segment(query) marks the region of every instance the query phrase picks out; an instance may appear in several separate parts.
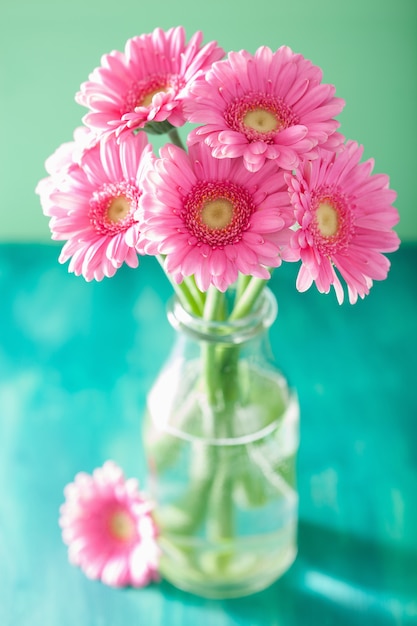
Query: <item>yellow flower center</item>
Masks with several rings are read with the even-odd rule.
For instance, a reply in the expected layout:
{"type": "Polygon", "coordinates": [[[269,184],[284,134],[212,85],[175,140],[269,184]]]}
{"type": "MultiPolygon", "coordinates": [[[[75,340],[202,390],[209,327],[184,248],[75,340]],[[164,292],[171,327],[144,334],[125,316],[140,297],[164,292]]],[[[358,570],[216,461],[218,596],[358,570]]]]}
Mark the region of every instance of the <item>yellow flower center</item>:
{"type": "Polygon", "coordinates": [[[151,105],[153,97],[158,93],[162,92],[166,93],[168,90],[167,88],[159,87],[157,88],[152,90],[145,94],[137,104],[136,106],[140,106],[147,107],[151,105]]]}
{"type": "Polygon", "coordinates": [[[119,196],[112,199],[107,209],[107,217],[110,222],[116,223],[124,219],[129,213],[131,209],[131,205],[128,199],[124,196],[119,196]]]}
{"type": "Polygon", "coordinates": [[[121,541],[127,541],[131,540],[134,535],[135,531],[135,527],[133,522],[129,514],[124,511],[120,511],[113,513],[110,519],[109,524],[110,531],[113,537],[121,541]]]}
{"type": "Polygon", "coordinates": [[[317,225],[320,232],[323,237],[333,237],[337,232],[339,228],[339,214],[337,210],[328,200],[324,200],[324,201],[320,203],[316,211],[316,215],[317,225]]]}
{"type": "Polygon", "coordinates": [[[228,181],[198,181],[184,200],[183,219],[188,230],[197,240],[201,244],[205,244],[214,249],[222,249],[228,245],[234,245],[240,241],[249,224],[250,217],[256,208],[251,195],[245,188],[228,181]]]}
{"type": "Polygon", "coordinates": [[[243,124],[247,127],[261,133],[266,133],[277,130],[280,125],[280,121],[273,112],[263,108],[257,108],[247,111],[243,118],[243,124]]]}
{"type": "Polygon", "coordinates": [[[201,212],[201,219],[203,223],[211,229],[222,229],[228,226],[232,221],[234,210],[233,204],[228,200],[224,198],[219,198],[205,203],[201,212]]]}

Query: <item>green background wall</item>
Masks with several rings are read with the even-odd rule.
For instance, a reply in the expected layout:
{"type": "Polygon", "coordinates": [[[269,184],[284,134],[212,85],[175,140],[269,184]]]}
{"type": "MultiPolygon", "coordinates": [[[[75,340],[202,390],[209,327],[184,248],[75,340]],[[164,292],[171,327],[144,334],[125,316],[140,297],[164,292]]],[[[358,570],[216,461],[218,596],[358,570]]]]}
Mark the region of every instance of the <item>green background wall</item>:
{"type": "Polygon", "coordinates": [[[1,202],[0,241],[49,241],[49,228],[34,191],[38,179],[44,176],[44,160],[61,143],[70,139],[85,110],[74,102],[74,94],[100,60],[101,55],[115,49],[123,49],[127,38],[153,30],[157,25],[165,29],[182,23],[190,37],[195,30],[203,30],[206,42],[214,38],[227,50],[247,49],[252,52],[264,43],[274,49],[285,43],[323,68],[325,81],[336,84],[338,94],[348,103],[340,117],[343,134],[364,144],[366,157],[375,157],[375,171],[389,173],[392,187],[398,191],[397,206],[402,218],[397,230],[404,240],[417,240],[417,223],[414,187],[417,169],[416,147],[417,135],[417,0],[411,0],[233,0],[161,0],[154,2],[133,0],[1,0],[0,15],[0,192],[1,202]]]}

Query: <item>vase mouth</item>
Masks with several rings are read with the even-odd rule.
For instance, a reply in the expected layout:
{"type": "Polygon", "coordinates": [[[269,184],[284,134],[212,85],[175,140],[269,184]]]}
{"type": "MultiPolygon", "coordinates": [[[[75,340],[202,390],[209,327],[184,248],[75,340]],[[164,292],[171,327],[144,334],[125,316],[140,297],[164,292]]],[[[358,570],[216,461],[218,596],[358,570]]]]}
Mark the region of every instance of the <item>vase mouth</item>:
{"type": "Polygon", "coordinates": [[[215,320],[207,320],[191,313],[182,306],[178,298],[174,297],[169,301],[167,309],[167,316],[170,323],[175,330],[181,331],[198,339],[204,341],[229,344],[240,344],[258,335],[270,327],[274,322],[278,313],[278,304],[275,296],[269,288],[265,287],[254,308],[249,314],[241,318],[221,321],[215,320]]]}

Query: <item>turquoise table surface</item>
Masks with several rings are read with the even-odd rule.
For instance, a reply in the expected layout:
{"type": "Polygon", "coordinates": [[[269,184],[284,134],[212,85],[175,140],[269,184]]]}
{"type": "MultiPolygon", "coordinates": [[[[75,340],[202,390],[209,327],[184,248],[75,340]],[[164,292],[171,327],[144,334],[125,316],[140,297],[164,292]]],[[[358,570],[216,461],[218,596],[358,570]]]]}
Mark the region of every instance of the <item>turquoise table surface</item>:
{"type": "Polygon", "coordinates": [[[138,271],[123,267],[113,279],[93,284],[68,274],[66,267],[58,264],[59,247],[51,245],[3,244],[0,249],[0,626],[233,626],[417,625],[417,247],[410,244],[391,256],[392,267],[387,281],[375,284],[369,297],[355,305],[338,305],[333,294],[322,296],[314,289],[299,295],[294,286],[296,267],[290,264],[277,271],[271,284],[281,307],[271,337],[276,357],[298,390],[301,407],[301,442],[297,465],[300,499],[299,554],[292,568],[269,589],[247,598],[219,601],[203,599],[181,592],[165,582],[139,590],[116,590],[86,579],[80,570],[69,565],[57,522],[64,486],[81,470],[90,472],[111,457],[124,468],[126,475],[147,479],[139,434],[146,393],[166,355],[174,334],[165,317],[165,304],[172,290],[154,260],[144,258],[138,271]]]}

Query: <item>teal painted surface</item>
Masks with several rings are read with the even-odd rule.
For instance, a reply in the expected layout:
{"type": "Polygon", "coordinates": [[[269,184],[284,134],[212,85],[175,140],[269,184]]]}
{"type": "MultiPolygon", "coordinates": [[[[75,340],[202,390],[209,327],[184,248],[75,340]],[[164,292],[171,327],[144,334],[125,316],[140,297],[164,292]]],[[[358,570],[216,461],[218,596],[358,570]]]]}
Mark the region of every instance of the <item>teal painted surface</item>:
{"type": "Polygon", "coordinates": [[[276,356],[298,389],[301,407],[301,442],[298,464],[300,500],[299,556],[290,571],[269,589],[249,598],[225,601],[204,600],[178,591],[166,583],[139,590],[114,590],[86,579],[79,570],[69,565],[57,523],[63,488],[79,470],[90,471],[111,457],[123,467],[127,475],[146,479],[139,433],[145,395],[168,350],[173,334],[165,318],[165,303],[172,292],[155,262],[145,257],[140,271],[121,269],[112,280],[88,284],[57,264],[58,247],[37,245],[1,245],[0,250],[0,620],[1,626],[185,626],[199,624],[206,626],[411,626],[417,623],[417,454],[416,450],[417,294],[416,286],[417,246],[405,246],[392,257],[392,269],[387,281],[375,284],[367,300],[339,307],[334,297],[315,293],[297,294],[294,288],[295,266],[287,265],[277,272],[272,283],[281,308],[271,336],[276,356]]]}
{"type": "Polygon", "coordinates": [[[268,1],[259,6],[251,0],[211,0],[207,2],[160,0],[157,5],[141,0],[2,0],[0,8],[0,127],[2,142],[0,157],[0,241],[47,241],[49,237],[47,221],[43,216],[34,189],[39,178],[44,176],[44,160],[63,142],[69,141],[86,110],[75,103],[74,96],[91,71],[100,63],[100,56],[114,49],[122,50],[128,38],[152,31],[157,25],[165,29],[182,23],[189,37],[198,29],[204,32],[206,41],[216,39],[227,51],[245,49],[253,52],[263,44],[275,49],[285,43],[323,68],[325,81],[336,85],[338,95],[347,101],[346,107],[340,117],[343,134],[365,145],[365,158],[375,157],[375,171],[390,174],[392,187],[398,192],[398,207],[401,218],[398,231],[402,239],[417,241],[417,214],[415,208],[414,173],[417,169],[417,117],[415,113],[417,101],[417,2],[413,0],[314,0],[268,1]]]}

